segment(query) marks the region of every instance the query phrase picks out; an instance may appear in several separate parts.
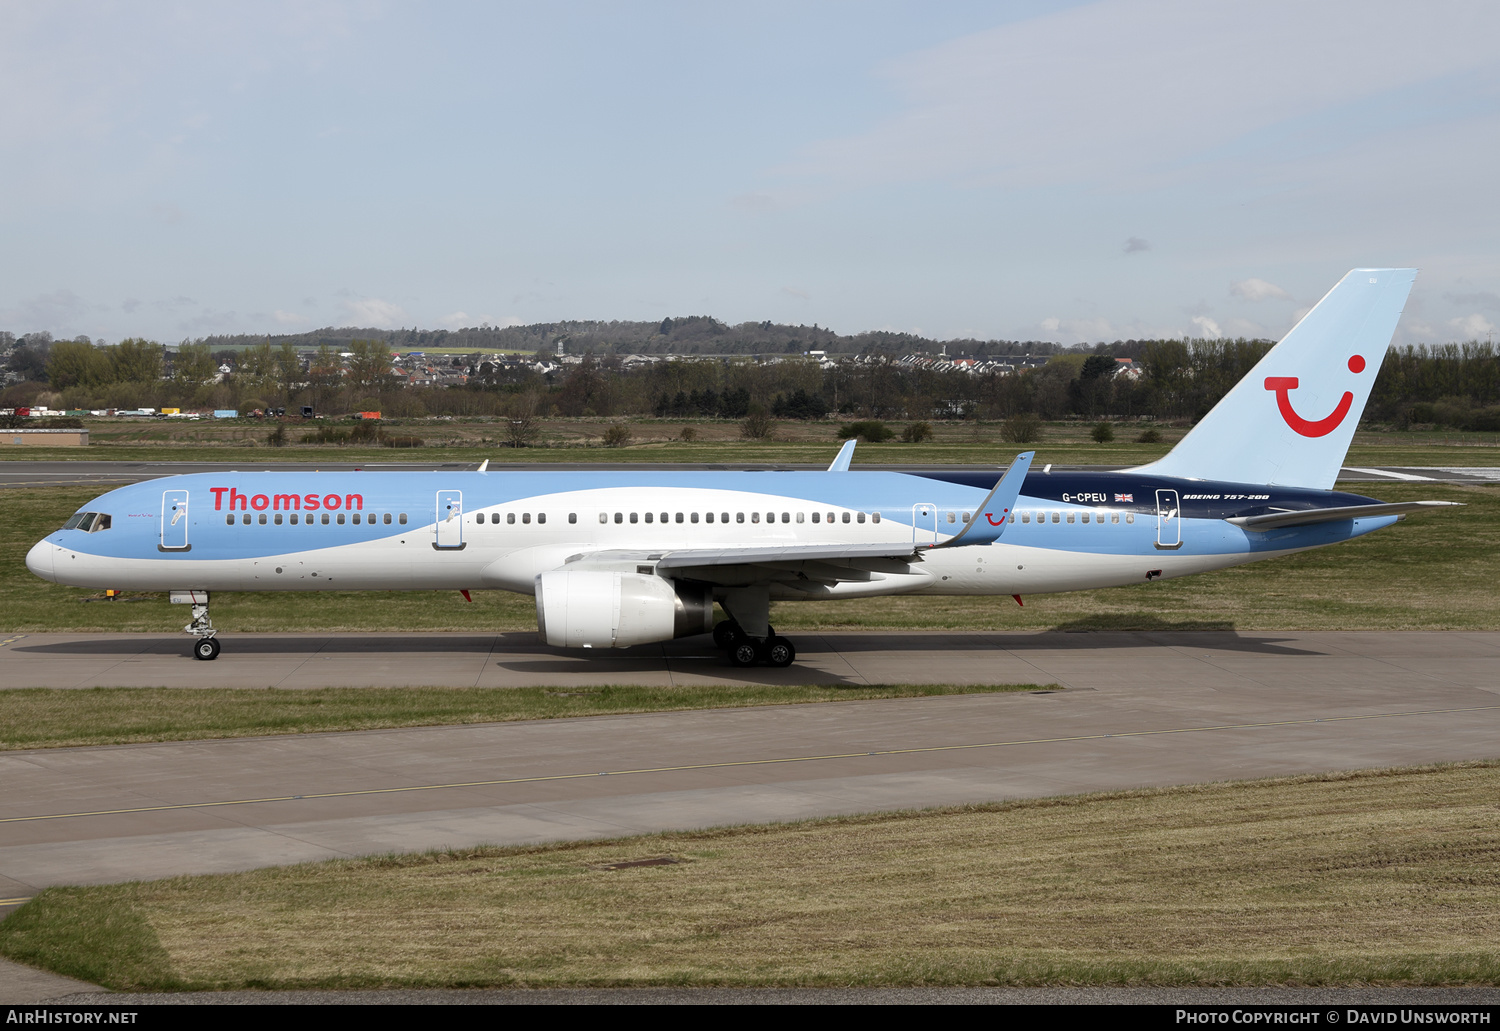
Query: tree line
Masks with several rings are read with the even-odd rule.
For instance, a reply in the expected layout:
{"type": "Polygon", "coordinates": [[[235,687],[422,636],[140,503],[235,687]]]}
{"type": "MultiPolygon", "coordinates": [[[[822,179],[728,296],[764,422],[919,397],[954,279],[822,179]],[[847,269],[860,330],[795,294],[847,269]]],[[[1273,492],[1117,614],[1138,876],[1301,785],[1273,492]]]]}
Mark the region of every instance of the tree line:
{"type": "MultiPolygon", "coordinates": [[[[5,367],[15,381],[0,396],[0,407],[39,403],[66,409],[158,407],[237,408],[309,405],[330,416],[374,408],[396,417],[443,415],[531,420],[548,417],[744,418],[756,411],[780,419],[819,419],[831,416],[880,419],[1009,419],[1023,414],[1042,419],[1197,421],[1273,346],[1265,340],[1166,340],[1126,341],[1057,351],[1040,367],[1012,373],[994,367],[977,375],[950,367],[869,354],[832,363],[797,357],[771,361],[734,357],[642,363],[628,368],[617,354],[591,355],[543,374],[535,363],[506,362],[478,353],[451,359],[470,373],[464,386],[405,388],[392,374],[389,341],[373,338],[321,344],[307,361],[289,337],[217,352],[206,338],[167,350],[155,342],[133,338],[105,348],[90,341],[24,338],[11,343],[5,367]],[[1122,373],[1120,358],[1132,358],[1135,372],[1122,373]],[[221,376],[220,363],[231,357],[234,371],[221,376]]],[[[1500,430],[1500,353],[1488,343],[1393,348],[1381,366],[1365,421],[1393,426],[1437,425],[1469,430],[1500,430]]]]}

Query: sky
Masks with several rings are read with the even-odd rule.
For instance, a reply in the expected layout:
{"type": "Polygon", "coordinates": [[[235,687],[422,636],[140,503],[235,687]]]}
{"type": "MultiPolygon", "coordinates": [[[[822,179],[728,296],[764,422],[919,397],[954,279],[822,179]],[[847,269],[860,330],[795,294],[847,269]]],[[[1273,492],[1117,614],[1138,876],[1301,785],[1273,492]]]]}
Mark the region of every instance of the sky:
{"type": "Polygon", "coordinates": [[[1352,267],[1420,267],[1396,343],[1490,339],[1500,321],[1500,5],[1487,2],[1104,0],[1100,2],[561,3],[209,2],[0,2],[0,330],[170,341],[221,333],[286,333],[331,326],[435,328],[696,315],[960,338],[1086,342],[1152,337],[1279,337],[1352,267]]]}

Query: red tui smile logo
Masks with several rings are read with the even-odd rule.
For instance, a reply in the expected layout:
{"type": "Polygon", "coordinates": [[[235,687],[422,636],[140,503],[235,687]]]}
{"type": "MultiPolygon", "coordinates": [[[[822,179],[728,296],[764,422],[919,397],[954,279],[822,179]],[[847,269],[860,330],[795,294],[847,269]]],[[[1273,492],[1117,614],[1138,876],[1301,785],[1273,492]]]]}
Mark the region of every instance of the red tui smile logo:
{"type": "MultiPolygon", "coordinates": [[[[1264,384],[1265,389],[1275,391],[1279,410],[1286,423],[1298,434],[1308,437],[1319,437],[1329,434],[1341,424],[1351,408],[1354,398],[1352,392],[1345,392],[1331,414],[1321,420],[1309,420],[1302,417],[1294,410],[1288,393],[1299,386],[1298,377],[1267,377],[1264,384]]],[[[1366,366],[1365,360],[1360,355],[1354,355],[1347,361],[1350,371],[1357,374],[1363,372],[1366,366]]]]}

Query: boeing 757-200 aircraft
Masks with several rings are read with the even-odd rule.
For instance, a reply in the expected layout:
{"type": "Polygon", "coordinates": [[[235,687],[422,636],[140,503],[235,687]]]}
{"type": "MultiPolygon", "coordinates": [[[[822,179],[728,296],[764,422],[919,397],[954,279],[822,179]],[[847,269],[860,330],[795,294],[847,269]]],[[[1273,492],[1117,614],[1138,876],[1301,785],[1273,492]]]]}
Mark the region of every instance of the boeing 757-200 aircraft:
{"type": "Polygon", "coordinates": [[[1388,503],[1331,490],[1415,277],[1412,269],[1356,269],[1343,278],[1165,458],[1117,473],[1033,470],[1031,453],[1020,454],[1004,473],[851,471],[852,440],[826,471],[598,472],[244,472],[193,474],[126,486],[99,497],[30,550],[27,567],[43,579],[76,586],[170,592],[171,600],[192,605],[193,655],[213,660],[221,648],[209,616],[209,597],[216,591],[499,589],[534,595],[541,638],[556,648],[620,648],[710,632],[736,665],[790,665],[796,651],[767,624],[771,600],[852,599],[894,594],[1015,595],[1087,589],[1184,576],[1344,541],[1392,524],[1403,514],[1447,502],[1388,503]],[[714,626],[714,602],[730,617],[714,626]]]}

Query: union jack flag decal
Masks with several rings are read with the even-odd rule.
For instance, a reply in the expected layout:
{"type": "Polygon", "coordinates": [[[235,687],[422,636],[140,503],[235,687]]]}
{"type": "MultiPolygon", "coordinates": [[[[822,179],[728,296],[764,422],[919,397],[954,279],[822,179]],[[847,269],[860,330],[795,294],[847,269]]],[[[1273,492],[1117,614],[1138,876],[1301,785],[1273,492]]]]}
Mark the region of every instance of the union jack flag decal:
{"type": "Polygon", "coordinates": [[[1117,503],[1133,503],[1133,493],[1116,493],[1113,500],[1117,503]]]}

